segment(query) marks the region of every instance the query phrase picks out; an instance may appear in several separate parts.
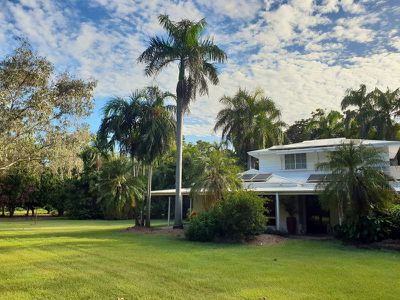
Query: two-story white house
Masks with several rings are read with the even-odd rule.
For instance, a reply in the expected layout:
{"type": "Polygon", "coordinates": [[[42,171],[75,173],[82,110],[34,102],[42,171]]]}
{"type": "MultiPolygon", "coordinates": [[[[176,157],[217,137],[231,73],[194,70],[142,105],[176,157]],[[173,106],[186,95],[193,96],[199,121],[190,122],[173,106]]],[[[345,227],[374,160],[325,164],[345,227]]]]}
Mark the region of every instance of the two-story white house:
{"type": "MultiPolygon", "coordinates": [[[[287,231],[287,223],[286,219],[290,210],[296,219],[296,233],[328,233],[332,227],[338,223],[337,211],[335,207],[326,210],[321,207],[318,198],[318,185],[327,174],[316,169],[317,164],[329,160],[329,152],[334,151],[339,145],[350,143],[351,139],[339,138],[330,139],[312,140],[294,144],[274,146],[270,148],[248,152],[253,157],[258,159],[259,168],[248,170],[242,174],[243,185],[245,189],[255,191],[270,198],[269,212],[270,224],[280,230],[287,231]]],[[[400,185],[396,184],[400,176],[399,155],[400,141],[360,140],[351,140],[355,143],[374,148],[381,153],[387,164],[383,171],[393,178],[392,184],[396,191],[400,191],[400,185]]]]}
{"type": "MultiPolygon", "coordinates": [[[[383,170],[393,179],[391,183],[396,191],[400,192],[400,141],[364,140],[353,140],[342,138],[311,140],[293,144],[273,146],[274,147],[248,152],[252,157],[258,160],[258,169],[250,169],[241,174],[243,188],[256,192],[260,195],[271,199],[267,203],[269,221],[268,225],[282,231],[288,231],[287,224],[288,211],[292,211],[291,226],[293,230],[293,220],[295,224],[295,233],[306,234],[328,233],[338,222],[337,209],[333,207],[327,210],[321,207],[318,197],[318,185],[327,174],[316,169],[316,164],[329,160],[329,153],[336,150],[338,146],[352,141],[356,144],[362,144],[368,147],[374,147],[388,163],[383,170]]],[[[188,196],[191,188],[183,188],[182,192],[184,196],[184,212],[193,210],[198,212],[203,210],[202,203],[193,202],[188,196]]],[[[167,190],[153,191],[152,196],[168,196],[170,203],[175,193],[174,189],[167,190]]]]}

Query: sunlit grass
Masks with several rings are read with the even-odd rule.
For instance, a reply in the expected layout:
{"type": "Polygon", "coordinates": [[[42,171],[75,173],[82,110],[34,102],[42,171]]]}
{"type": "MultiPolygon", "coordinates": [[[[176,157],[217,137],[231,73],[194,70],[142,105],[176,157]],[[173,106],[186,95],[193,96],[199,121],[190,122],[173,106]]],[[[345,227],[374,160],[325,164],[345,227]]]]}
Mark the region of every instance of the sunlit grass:
{"type": "MultiPolygon", "coordinates": [[[[133,221],[94,221],[40,220],[35,224],[31,221],[19,221],[7,222],[0,219],[0,299],[119,299],[206,299],[296,299],[397,299],[400,294],[400,252],[363,250],[347,247],[332,241],[309,241],[293,240],[274,246],[255,246],[193,243],[174,237],[132,233],[124,231],[133,221]]],[[[162,224],[156,221],[154,225],[162,224]]]]}

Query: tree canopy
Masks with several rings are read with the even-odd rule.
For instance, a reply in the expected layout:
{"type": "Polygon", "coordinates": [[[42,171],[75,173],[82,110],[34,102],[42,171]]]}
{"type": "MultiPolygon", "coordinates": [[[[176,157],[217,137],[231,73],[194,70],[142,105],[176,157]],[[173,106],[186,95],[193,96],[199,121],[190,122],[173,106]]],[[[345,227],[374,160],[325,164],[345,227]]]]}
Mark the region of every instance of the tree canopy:
{"type": "MultiPolygon", "coordinates": [[[[0,61],[0,171],[5,170],[21,161],[37,161],[46,162],[61,154],[60,148],[65,148],[75,133],[80,134],[85,130],[82,126],[82,117],[87,116],[91,113],[93,104],[93,91],[96,85],[94,80],[85,80],[76,78],[67,73],[56,74],[53,66],[47,59],[36,54],[27,41],[22,40],[18,48],[11,54],[0,61]]],[[[80,145],[87,142],[81,135],[77,141],[80,145]]]]}
{"type": "MultiPolygon", "coordinates": [[[[233,97],[228,96],[224,96],[219,100],[225,107],[218,113],[214,131],[222,130],[222,138],[232,144],[242,162],[251,157],[247,155],[248,151],[260,149],[283,143],[283,132],[285,124],[281,119],[281,113],[274,101],[264,95],[263,91],[259,89],[252,92],[240,88],[233,97]]],[[[248,161],[248,168],[252,167],[251,161],[248,161]]]]}

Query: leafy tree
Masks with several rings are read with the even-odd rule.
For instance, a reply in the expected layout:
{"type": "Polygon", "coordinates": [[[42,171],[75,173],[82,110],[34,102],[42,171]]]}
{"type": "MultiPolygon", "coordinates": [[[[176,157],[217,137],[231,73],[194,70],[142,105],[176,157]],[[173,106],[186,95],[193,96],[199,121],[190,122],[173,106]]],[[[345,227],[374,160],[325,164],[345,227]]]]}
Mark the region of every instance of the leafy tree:
{"type": "Polygon", "coordinates": [[[203,206],[207,209],[213,206],[218,200],[222,200],[225,194],[229,191],[235,191],[241,189],[241,182],[239,176],[240,168],[237,166],[236,161],[233,157],[229,156],[227,152],[216,149],[212,149],[207,155],[200,157],[201,162],[199,176],[197,176],[191,190],[191,196],[195,199],[199,199],[203,200],[203,206]]]}
{"type": "Polygon", "coordinates": [[[304,141],[308,139],[309,133],[308,128],[309,130],[309,119],[302,119],[297,121],[296,121],[291,125],[288,128],[285,133],[286,138],[286,142],[292,143],[296,143],[304,141]]]}
{"type": "Polygon", "coordinates": [[[330,153],[329,161],[317,164],[317,169],[321,171],[327,171],[333,175],[328,176],[326,181],[316,187],[322,189],[321,198],[322,202],[327,206],[337,206],[339,214],[339,222],[341,223],[344,218],[354,219],[371,214],[371,212],[382,210],[388,203],[397,196],[389,183],[387,177],[381,170],[387,166],[386,162],[374,148],[369,148],[361,144],[350,143],[344,144],[338,147],[336,151],[330,153]]]}
{"type": "MultiPolygon", "coordinates": [[[[105,162],[101,170],[99,185],[100,194],[98,200],[98,202],[102,208],[106,218],[119,218],[126,217],[132,209],[137,208],[142,200],[144,192],[145,186],[142,178],[131,176],[132,164],[127,158],[113,158],[106,162],[105,162]]],[[[137,211],[134,215],[136,220],[136,224],[139,224],[139,215],[137,211]]]]}
{"type": "Polygon", "coordinates": [[[81,128],[80,118],[89,115],[92,109],[92,94],[97,82],[77,79],[66,73],[60,74],[55,74],[53,65],[45,58],[35,54],[27,41],[21,41],[20,46],[10,55],[0,61],[0,170],[5,170],[20,162],[49,160],[54,151],[55,144],[61,138],[69,135],[76,129],[81,128]]]}
{"type": "Polygon", "coordinates": [[[341,137],[345,136],[345,128],[344,123],[343,116],[340,112],[332,110],[327,113],[326,110],[318,109],[312,113],[310,118],[297,121],[287,129],[286,134],[287,138],[289,142],[294,143],[300,142],[306,140],[318,139],[335,138],[341,137]]]}
{"type": "Polygon", "coordinates": [[[138,157],[148,166],[147,200],[146,226],[150,228],[151,210],[151,190],[153,166],[155,160],[164,155],[170,148],[172,143],[175,130],[175,121],[172,114],[175,112],[175,106],[169,105],[165,106],[164,101],[169,98],[175,98],[173,95],[167,92],[162,92],[158,87],[149,87],[140,92],[142,100],[140,104],[141,106],[141,114],[139,124],[139,131],[140,131],[138,147],[138,157]]]}
{"type": "Polygon", "coordinates": [[[175,106],[163,104],[167,100],[176,98],[171,93],[163,92],[157,87],[148,87],[141,90],[137,90],[126,100],[122,98],[116,98],[111,100],[105,107],[104,112],[104,117],[99,132],[99,140],[101,145],[105,145],[112,150],[115,144],[119,145],[120,149],[130,154],[132,158],[135,158],[147,165],[147,175],[148,179],[147,190],[147,204],[146,225],[150,227],[151,189],[152,173],[154,161],[159,158],[170,148],[175,130],[175,122],[174,118],[175,106]]]}
{"type": "Polygon", "coordinates": [[[346,95],[343,99],[341,103],[341,107],[344,112],[345,116],[345,126],[348,131],[355,122],[358,127],[358,137],[364,139],[368,138],[368,134],[371,128],[371,123],[374,113],[372,99],[372,94],[367,92],[366,85],[362,84],[358,90],[351,89],[347,90],[346,95]],[[348,109],[350,107],[356,107],[352,110],[348,109]]]}
{"type": "Polygon", "coordinates": [[[176,169],[175,227],[182,227],[182,196],[181,192],[182,182],[182,131],[184,114],[189,111],[189,105],[191,101],[195,100],[197,94],[208,94],[208,81],[215,85],[219,82],[216,66],[212,63],[223,63],[226,59],[226,55],[210,38],[202,39],[201,37],[206,28],[207,24],[204,19],[196,22],[185,19],[178,22],[174,22],[166,15],[160,15],[158,20],[167,33],[167,37],[161,37],[157,36],[150,39],[148,47],[139,57],[138,61],[146,64],[145,71],[146,75],[150,76],[158,74],[166,67],[172,64],[178,63],[179,72],[176,91],[177,99],[177,109],[176,114],[177,118],[176,151],[177,158],[176,169]]]}
{"type": "MultiPolygon", "coordinates": [[[[59,216],[63,216],[64,214],[66,204],[65,189],[65,180],[60,174],[54,173],[49,169],[47,169],[40,175],[40,186],[38,192],[38,196],[43,204],[43,206],[48,206],[56,210],[59,216]]],[[[74,196],[79,197],[78,192],[74,196]]]]}
{"type": "Polygon", "coordinates": [[[400,88],[392,91],[389,88],[384,92],[376,88],[372,93],[371,91],[371,96],[373,100],[373,107],[374,111],[372,123],[376,127],[377,135],[377,139],[395,140],[399,131],[399,124],[395,121],[400,115],[400,88]]]}
{"type": "Polygon", "coordinates": [[[2,179],[2,192],[3,200],[9,212],[10,217],[13,217],[16,207],[25,207],[29,210],[32,210],[32,215],[34,212],[34,208],[38,206],[37,199],[35,193],[38,185],[37,182],[37,178],[34,172],[25,165],[20,165],[19,167],[15,166],[9,169],[6,175],[2,179]]]}
{"type": "Polygon", "coordinates": [[[283,129],[285,124],[281,119],[281,113],[272,100],[264,95],[260,88],[252,93],[240,88],[239,91],[232,97],[224,96],[219,100],[225,107],[218,113],[216,123],[214,130],[222,129],[222,138],[227,141],[231,142],[242,161],[247,161],[248,169],[253,167],[251,159],[247,152],[258,149],[269,147],[283,142],[283,129]]]}

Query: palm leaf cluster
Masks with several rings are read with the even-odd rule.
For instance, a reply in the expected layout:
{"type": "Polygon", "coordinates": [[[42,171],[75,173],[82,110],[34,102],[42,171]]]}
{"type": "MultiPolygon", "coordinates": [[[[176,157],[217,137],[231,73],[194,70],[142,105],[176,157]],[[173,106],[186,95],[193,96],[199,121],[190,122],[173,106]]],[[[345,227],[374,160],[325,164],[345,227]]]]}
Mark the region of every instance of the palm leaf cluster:
{"type": "Polygon", "coordinates": [[[202,157],[199,157],[199,166],[200,168],[199,173],[191,189],[191,197],[203,201],[203,206],[207,209],[213,206],[218,200],[222,200],[226,192],[238,190],[241,188],[241,182],[238,174],[240,170],[237,165],[236,159],[231,156],[224,150],[215,148],[210,150],[207,154],[202,157]]]}
{"type": "MultiPolygon", "coordinates": [[[[170,149],[173,141],[174,132],[176,127],[175,118],[175,112],[176,110],[174,105],[164,105],[167,100],[175,100],[175,96],[168,92],[163,92],[157,87],[152,86],[140,90],[136,90],[131,96],[126,99],[119,97],[110,100],[104,108],[104,117],[101,123],[98,135],[99,144],[104,148],[111,150],[118,148],[122,154],[129,154],[132,159],[147,166],[147,176],[148,180],[147,187],[147,225],[150,226],[151,189],[152,173],[152,169],[154,162],[170,149]]],[[[135,171],[134,176],[139,175],[135,171]]],[[[131,169],[135,170],[134,165],[131,169]]]]}
{"type": "Polygon", "coordinates": [[[335,205],[338,209],[340,222],[344,218],[355,218],[368,215],[372,212],[381,210],[395,197],[395,193],[383,171],[387,167],[387,163],[379,153],[373,148],[367,147],[361,144],[357,141],[352,141],[348,144],[344,144],[338,147],[336,151],[330,153],[329,161],[318,164],[316,169],[330,173],[326,180],[316,187],[322,190],[321,200],[326,206],[335,205]]]}
{"type": "Polygon", "coordinates": [[[174,100],[175,96],[168,92],[163,92],[157,87],[148,87],[134,92],[127,99],[119,97],[110,100],[106,105],[103,110],[104,117],[101,123],[98,133],[99,144],[111,150],[117,148],[122,152],[130,155],[148,163],[152,162],[170,147],[172,140],[171,132],[175,132],[175,121],[174,119],[175,105],[165,105],[164,102],[170,100],[174,100]]]}
{"type": "Polygon", "coordinates": [[[205,19],[196,22],[185,19],[178,22],[171,21],[167,15],[159,15],[159,21],[161,25],[167,33],[167,37],[152,37],[149,41],[147,49],[139,56],[138,61],[146,64],[145,71],[146,75],[152,76],[157,74],[172,63],[178,63],[179,71],[179,82],[177,86],[177,93],[178,101],[182,101],[182,107],[184,111],[188,109],[190,102],[195,99],[197,93],[201,94],[208,94],[208,80],[215,85],[219,82],[217,70],[212,62],[221,63],[226,60],[226,54],[209,38],[201,39],[207,25],[205,19]]]}
{"type": "Polygon", "coordinates": [[[380,139],[384,139],[391,140],[396,139],[396,136],[400,128],[396,120],[400,115],[400,89],[381,91],[380,89],[376,88],[370,92],[367,91],[366,85],[361,85],[358,90],[348,90],[346,95],[341,102],[342,110],[345,110],[345,121],[346,129],[349,130],[355,126],[358,128],[358,136],[361,138],[368,138],[371,136],[380,139]]]}
{"type": "Polygon", "coordinates": [[[99,195],[98,202],[104,211],[107,218],[118,218],[122,216],[127,215],[132,208],[136,207],[142,198],[145,188],[144,182],[141,178],[132,176],[131,172],[132,168],[132,162],[126,157],[124,158],[113,158],[105,162],[101,169],[100,178],[98,186],[100,192],[99,195]]]}
{"type": "MultiPolygon", "coordinates": [[[[216,123],[214,130],[222,130],[222,138],[227,141],[231,142],[237,152],[244,162],[247,156],[247,152],[253,150],[269,147],[283,142],[283,131],[285,124],[281,119],[281,113],[272,100],[264,95],[262,90],[257,90],[251,93],[241,88],[233,97],[225,96],[219,100],[225,107],[218,113],[216,123]]],[[[249,168],[253,166],[249,165],[249,168]]]]}

